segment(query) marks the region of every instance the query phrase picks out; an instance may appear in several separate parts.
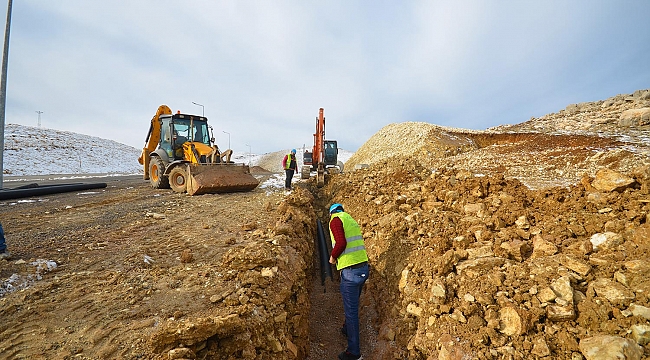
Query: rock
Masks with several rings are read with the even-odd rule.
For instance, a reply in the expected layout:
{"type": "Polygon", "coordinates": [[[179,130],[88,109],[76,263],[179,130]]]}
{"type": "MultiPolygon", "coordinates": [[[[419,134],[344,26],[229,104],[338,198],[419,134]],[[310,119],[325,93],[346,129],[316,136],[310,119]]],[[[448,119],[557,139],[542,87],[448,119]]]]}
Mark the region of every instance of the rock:
{"type": "Polygon", "coordinates": [[[551,305],[546,308],[547,312],[547,318],[550,320],[555,322],[570,321],[575,319],[576,315],[573,304],[569,305],[551,305]]]}
{"type": "Polygon", "coordinates": [[[618,123],[619,126],[624,127],[630,127],[650,125],[650,108],[645,108],[633,109],[627,110],[621,113],[618,123]]]}
{"type": "Polygon", "coordinates": [[[545,339],[540,337],[534,340],[533,341],[533,348],[530,353],[539,357],[549,356],[551,353],[549,348],[545,340],[545,339]]]}
{"type": "Polygon", "coordinates": [[[643,357],[643,348],[632,340],[616,336],[602,335],[584,339],[580,341],[579,346],[581,352],[587,360],[610,360],[614,359],[639,360],[643,357]]]}
{"type": "Polygon", "coordinates": [[[145,217],[150,217],[154,219],[159,220],[166,219],[166,216],[163,214],[153,212],[149,212],[145,214],[145,217]]]}
{"type": "Polygon", "coordinates": [[[650,308],[647,307],[634,304],[631,304],[628,309],[631,313],[632,315],[642,317],[648,320],[650,320],[650,308]]]}
{"type": "Polygon", "coordinates": [[[396,335],[394,330],[387,326],[383,325],[379,333],[380,338],[390,341],[394,341],[395,339],[395,335],[396,335]]]}
{"type": "Polygon", "coordinates": [[[173,349],[168,352],[168,359],[172,360],[177,359],[195,359],[196,355],[191,349],[182,347],[184,348],[179,348],[173,349]]]}
{"type": "Polygon", "coordinates": [[[525,311],[511,307],[504,307],[499,310],[499,330],[500,332],[509,336],[518,336],[526,333],[530,328],[530,316],[525,311]]]}
{"type": "Polygon", "coordinates": [[[476,215],[476,214],[485,210],[485,204],[481,203],[476,203],[478,204],[466,204],[464,207],[464,212],[469,215],[476,215]]]}
{"type": "Polygon", "coordinates": [[[610,192],[615,191],[621,192],[635,183],[635,181],[633,178],[626,176],[614,171],[605,168],[600,170],[596,172],[595,178],[591,185],[598,191],[610,192]]]}
{"type": "Polygon", "coordinates": [[[557,296],[554,291],[550,288],[549,287],[545,287],[540,290],[537,295],[538,299],[543,303],[549,303],[553,301],[557,298],[557,296]]]}
{"type": "Polygon", "coordinates": [[[525,230],[529,228],[530,228],[530,224],[526,216],[520,216],[515,222],[516,226],[520,229],[524,229],[525,230]]]}
{"type": "Polygon", "coordinates": [[[530,253],[530,247],[527,242],[519,240],[514,240],[505,242],[500,245],[501,249],[502,247],[510,257],[517,261],[523,261],[530,253]]]}
{"type": "Polygon", "coordinates": [[[467,320],[461,310],[455,309],[453,313],[449,316],[453,319],[457,321],[462,323],[466,323],[467,321],[467,320]]]}
{"type": "Polygon", "coordinates": [[[463,297],[464,300],[468,302],[473,302],[475,301],[475,297],[468,293],[466,293],[463,297]]]}
{"type": "Polygon", "coordinates": [[[505,263],[505,259],[498,257],[485,257],[483,258],[473,259],[459,262],[456,268],[459,275],[465,274],[469,276],[474,277],[478,276],[485,271],[493,269],[502,265],[505,263]]]}
{"type": "Polygon", "coordinates": [[[622,244],[623,243],[623,239],[622,235],[616,233],[610,232],[603,233],[595,233],[590,239],[591,244],[592,242],[594,252],[605,249],[613,249],[622,244]]]}
{"type": "Polygon", "coordinates": [[[573,304],[573,290],[571,286],[570,280],[568,276],[564,276],[552,282],[551,288],[557,296],[556,301],[557,302],[557,298],[562,299],[567,304],[573,304]]]}
{"type": "Polygon", "coordinates": [[[409,270],[407,269],[403,269],[405,270],[402,270],[400,279],[398,284],[398,288],[400,292],[403,292],[407,284],[408,280],[409,270]]]}
{"type": "Polygon", "coordinates": [[[589,284],[594,287],[593,288],[598,296],[606,298],[610,303],[615,304],[629,305],[633,301],[635,297],[634,293],[621,284],[612,280],[604,278],[600,278],[589,284]]]}
{"type": "Polygon", "coordinates": [[[186,249],[182,251],[180,258],[181,263],[189,263],[193,261],[193,255],[190,249],[186,249]]]}
{"type": "Polygon", "coordinates": [[[407,312],[408,313],[417,317],[421,317],[423,312],[423,309],[416,304],[414,303],[409,303],[406,310],[407,312]]]}
{"type": "Polygon", "coordinates": [[[429,301],[436,304],[444,304],[446,300],[446,296],[447,294],[445,285],[442,281],[433,279],[430,282],[430,296],[429,301]]]}
{"type": "Polygon", "coordinates": [[[492,249],[492,245],[484,245],[486,246],[482,246],[471,248],[466,249],[468,254],[468,259],[474,259],[486,257],[493,257],[494,253],[492,249]]]}
{"type": "Polygon", "coordinates": [[[631,334],[634,340],[639,344],[643,346],[650,342],[650,325],[644,324],[639,324],[631,326],[631,334]]]}
{"type": "Polygon", "coordinates": [[[286,347],[291,353],[296,359],[298,356],[298,349],[296,345],[291,341],[287,338],[286,341],[286,347]]]}
{"type": "Polygon", "coordinates": [[[581,261],[575,259],[565,255],[563,255],[558,258],[560,263],[569,269],[585,277],[591,270],[591,266],[581,261]]]}
{"type": "Polygon", "coordinates": [[[537,258],[554,255],[558,251],[557,246],[548,241],[544,240],[542,236],[538,234],[532,239],[533,245],[533,249],[532,258],[537,258]]]}

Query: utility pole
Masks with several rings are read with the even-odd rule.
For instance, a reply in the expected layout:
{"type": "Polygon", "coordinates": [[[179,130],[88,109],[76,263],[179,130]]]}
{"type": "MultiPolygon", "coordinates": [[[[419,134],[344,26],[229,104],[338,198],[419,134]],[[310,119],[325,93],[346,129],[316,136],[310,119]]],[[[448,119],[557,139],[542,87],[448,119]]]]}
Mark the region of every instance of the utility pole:
{"type": "Polygon", "coordinates": [[[44,112],[42,111],[36,111],[36,112],[38,115],[38,126],[40,129],[41,125],[41,114],[44,112]]]}
{"type": "Polygon", "coordinates": [[[3,163],[4,143],[5,121],[6,90],[8,56],[9,46],[12,0],[8,0],[7,18],[5,31],[4,46],[2,64],[2,70],[0,78],[0,189],[3,189],[3,174],[4,168],[3,163]]]}

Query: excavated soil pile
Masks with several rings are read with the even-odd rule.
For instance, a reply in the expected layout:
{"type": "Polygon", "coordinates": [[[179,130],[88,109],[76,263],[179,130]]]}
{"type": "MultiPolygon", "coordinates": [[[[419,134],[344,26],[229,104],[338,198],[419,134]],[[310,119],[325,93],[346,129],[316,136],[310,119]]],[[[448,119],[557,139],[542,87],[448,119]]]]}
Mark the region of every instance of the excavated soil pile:
{"type": "Polygon", "coordinates": [[[414,160],[388,162],[349,174],[333,176],[325,191],[332,193],[332,202],[340,202],[361,223],[372,267],[368,288],[378,306],[380,337],[392,344],[390,355],[382,358],[407,359],[583,359],[597,359],[591,356],[598,349],[627,354],[626,359],[639,359],[650,354],[650,276],[650,167],[641,168],[630,177],[604,170],[595,179],[586,177],[576,186],[546,190],[530,190],[520,182],[499,176],[477,176],[467,171],[444,168],[434,171],[414,160]]]}
{"type": "Polygon", "coordinates": [[[407,122],[387,125],[369,139],[346,163],[346,170],[381,163],[392,158],[409,159],[431,168],[445,167],[485,174],[502,174],[508,179],[517,179],[532,189],[542,189],[575,184],[585,175],[592,176],[603,166],[626,174],[641,164],[650,164],[650,90],[641,90],[629,95],[619,95],[604,101],[569,105],[566,110],[516,125],[501,126],[483,131],[475,131],[444,127],[426,123],[407,122]]]}

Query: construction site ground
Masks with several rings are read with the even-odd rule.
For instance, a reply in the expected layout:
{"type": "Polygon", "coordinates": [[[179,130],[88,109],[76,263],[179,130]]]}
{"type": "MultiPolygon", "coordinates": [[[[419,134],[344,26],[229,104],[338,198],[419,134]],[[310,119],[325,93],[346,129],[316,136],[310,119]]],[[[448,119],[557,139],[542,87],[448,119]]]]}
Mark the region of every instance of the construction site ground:
{"type": "MultiPolygon", "coordinates": [[[[13,259],[0,262],[0,359],[335,359],[346,343],[340,332],[343,314],[336,276],[321,285],[315,242],[317,220],[328,221],[327,205],[340,202],[361,226],[372,270],[361,297],[361,347],[365,359],[463,360],[468,359],[642,359],[650,357],[650,144],[647,137],[650,115],[650,90],[595,103],[573,105],[558,114],[528,121],[518,134],[511,128],[485,132],[462,131],[421,123],[390,124],[366,142],[346,164],[346,173],[329,176],[324,187],[315,188],[313,180],[297,183],[292,193],[260,187],[251,192],[190,196],[149,188],[145,182],[111,182],[105,190],[64,194],[0,203],[0,216],[13,259]],[[576,123],[594,133],[570,131],[576,123]]],[[[279,175],[258,171],[261,178],[279,175]]]]}

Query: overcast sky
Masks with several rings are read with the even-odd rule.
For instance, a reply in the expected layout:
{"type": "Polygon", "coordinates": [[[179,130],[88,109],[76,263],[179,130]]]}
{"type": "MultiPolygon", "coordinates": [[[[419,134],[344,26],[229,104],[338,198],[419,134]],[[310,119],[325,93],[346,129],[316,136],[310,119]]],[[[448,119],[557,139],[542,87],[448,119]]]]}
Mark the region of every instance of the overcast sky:
{"type": "MultiPolygon", "coordinates": [[[[416,121],[473,129],[517,123],[563,109],[567,104],[600,100],[650,87],[650,1],[546,1],[304,1],[122,0],[100,1],[78,0],[14,0],[8,70],[6,122],[36,126],[39,110],[43,127],[103,137],[141,148],[151,119],[159,105],[166,104],[176,112],[201,114],[202,108],[191,103],[202,103],[221,149],[228,147],[228,131],[233,150],[260,153],[312,144],[316,117],[321,106],[326,110],[326,138],[339,140],[339,147],[354,151],[383,126],[393,122],[416,121]]],[[[7,5],[0,5],[0,18],[4,19],[7,5]]]]}

